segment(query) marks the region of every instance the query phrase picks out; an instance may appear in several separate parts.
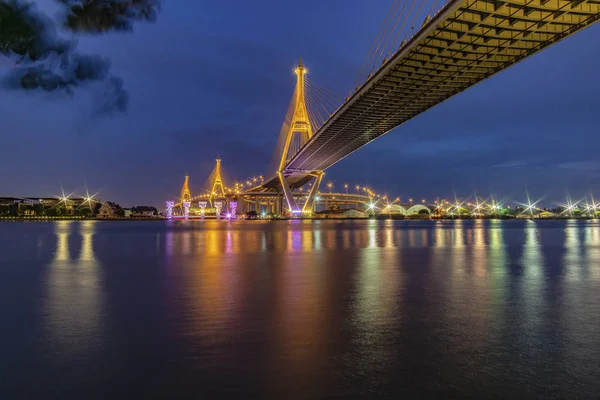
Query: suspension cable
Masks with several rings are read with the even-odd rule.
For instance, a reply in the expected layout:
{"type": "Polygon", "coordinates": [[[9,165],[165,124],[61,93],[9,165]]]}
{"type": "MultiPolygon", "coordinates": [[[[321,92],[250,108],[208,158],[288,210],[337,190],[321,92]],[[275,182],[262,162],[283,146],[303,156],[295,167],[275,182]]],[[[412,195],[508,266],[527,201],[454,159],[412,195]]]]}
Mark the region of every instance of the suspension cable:
{"type": "MultiPolygon", "coordinates": [[[[396,44],[398,40],[398,39],[403,31],[405,25],[408,20],[408,19],[412,12],[416,3],[416,0],[413,0],[413,1],[407,14],[406,14],[404,19],[390,47],[390,52],[394,53],[397,49],[396,48],[396,44]]],[[[389,57],[389,52],[388,55],[389,57]]]]}
{"type": "MultiPolygon", "coordinates": [[[[371,66],[367,75],[364,80],[367,80],[377,64],[378,59],[377,54],[383,42],[383,35],[380,41],[367,66],[371,66]]],[[[391,19],[385,29],[384,37],[389,38],[393,30],[388,33],[389,29],[391,25],[391,19]]],[[[395,15],[398,8],[400,4],[400,0],[394,0],[393,5],[395,5],[393,15],[395,15]]],[[[386,39],[386,42],[390,39],[386,39]]],[[[398,16],[396,20],[400,17],[398,16]]],[[[396,26],[396,24],[393,25],[396,26]]]]}
{"type": "MultiPolygon", "coordinates": [[[[414,24],[422,8],[425,3],[425,1],[423,1],[420,6],[418,10],[415,15],[411,24],[411,30],[414,29],[414,24]]],[[[411,32],[407,30],[407,31],[403,40],[404,41],[407,37],[409,32],[411,32]]]]}
{"type": "Polygon", "coordinates": [[[368,66],[368,62],[374,49],[376,44],[380,39],[379,39],[383,32],[383,27],[386,25],[387,21],[391,14],[393,7],[393,2],[389,8],[383,23],[380,27],[376,37],[372,44],[366,59],[364,60],[362,65],[355,79],[353,87],[360,82],[360,78],[362,75],[364,68],[368,66]]]}

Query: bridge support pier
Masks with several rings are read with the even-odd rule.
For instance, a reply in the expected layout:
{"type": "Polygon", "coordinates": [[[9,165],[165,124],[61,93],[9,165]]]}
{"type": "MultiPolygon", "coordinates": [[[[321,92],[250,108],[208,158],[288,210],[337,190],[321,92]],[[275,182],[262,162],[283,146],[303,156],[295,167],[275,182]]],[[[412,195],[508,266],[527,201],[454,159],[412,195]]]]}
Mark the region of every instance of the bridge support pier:
{"type": "Polygon", "coordinates": [[[220,220],[221,212],[223,204],[221,201],[215,201],[214,204],[216,211],[216,219],[219,220],[220,220]]]}
{"type": "Polygon", "coordinates": [[[316,178],[314,183],[310,191],[307,199],[303,207],[303,213],[311,213],[313,210],[314,203],[324,172],[320,171],[315,174],[316,178]]]}
{"type": "Polygon", "coordinates": [[[231,201],[230,204],[230,212],[231,218],[236,219],[237,210],[238,202],[236,201],[231,201]]]}
{"type": "Polygon", "coordinates": [[[172,219],[173,217],[173,210],[175,202],[173,201],[167,201],[166,204],[167,212],[167,216],[166,214],[167,219],[172,219]]]}
{"type": "Polygon", "coordinates": [[[293,215],[300,211],[294,198],[291,190],[286,178],[281,171],[278,171],[278,174],[280,181],[291,215],[293,215]]]}
{"type": "Polygon", "coordinates": [[[205,211],[207,204],[207,202],[205,201],[200,201],[199,204],[199,206],[201,210],[201,220],[204,220],[205,215],[205,211]]]}
{"type": "Polygon", "coordinates": [[[184,212],[184,219],[187,220],[188,220],[190,205],[192,204],[188,201],[184,201],[186,202],[183,202],[184,212]]]}

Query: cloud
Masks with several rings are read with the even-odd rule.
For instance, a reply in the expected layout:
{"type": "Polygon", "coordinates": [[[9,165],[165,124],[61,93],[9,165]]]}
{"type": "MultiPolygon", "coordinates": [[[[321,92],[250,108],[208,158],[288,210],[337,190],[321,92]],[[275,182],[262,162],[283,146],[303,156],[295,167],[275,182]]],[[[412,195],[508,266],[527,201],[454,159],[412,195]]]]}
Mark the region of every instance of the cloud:
{"type": "Polygon", "coordinates": [[[600,171],[600,161],[595,160],[593,161],[573,161],[559,164],[558,167],[560,168],[576,170],[585,171],[600,171]]]}
{"type": "Polygon", "coordinates": [[[505,161],[495,165],[492,166],[495,168],[506,168],[519,167],[524,166],[529,164],[530,162],[526,160],[508,160],[510,161],[505,161]]]}

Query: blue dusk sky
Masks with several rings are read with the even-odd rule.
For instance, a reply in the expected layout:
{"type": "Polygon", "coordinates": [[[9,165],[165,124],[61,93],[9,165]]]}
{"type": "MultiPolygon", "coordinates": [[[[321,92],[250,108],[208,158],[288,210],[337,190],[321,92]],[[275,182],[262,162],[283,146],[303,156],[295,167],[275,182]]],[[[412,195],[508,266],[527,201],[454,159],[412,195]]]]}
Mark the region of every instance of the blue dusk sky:
{"type": "MultiPolygon", "coordinates": [[[[125,206],[148,204],[159,206],[178,196],[184,175],[189,174],[193,192],[200,190],[211,171],[218,153],[229,177],[240,179],[265,173],[295,85],[294,67],[301,56],[309,70],[312,82],[326,86],[343,96],[348,93],[391,3],[387,0],[304,0],[299,14],[298,2],[277,0],[237,1],[164,0],[156,23],[136,23],[133,32],[77,37],[79,51],[106,56],[112,61],[112,73],[122,78],[130,99],[126,113],[94,115],[93,86],[77,88],[75,95],[0,89],[0,196],[49,196],[67,192],[85,193],[85,187],[125,206]]],[[[544,197],[547,202],[562,201],[567,193],[575,199],[594,193],[600,199],[600,78],[599,24],[596,24],[508,69],[424,113],[353,154],[329,169],[326,178],[340,190],[344,183],[366,185],[391,196],[423,198],[481,195],[524,201],[527,190],[533,199],[544,197]]],[[[50,15],[57,12],[53,0],[40,0],[37,7],[50,15]]],[[[0,75],[8,73],[13,64],[0,55],[0,75]]]]}

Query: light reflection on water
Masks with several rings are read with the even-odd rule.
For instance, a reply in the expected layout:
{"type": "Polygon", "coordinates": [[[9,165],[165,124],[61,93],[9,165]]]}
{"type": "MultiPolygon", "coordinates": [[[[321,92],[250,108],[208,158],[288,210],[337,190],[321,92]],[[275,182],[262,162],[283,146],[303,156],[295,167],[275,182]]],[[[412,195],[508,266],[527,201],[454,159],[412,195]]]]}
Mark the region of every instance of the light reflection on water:
{"type": "MultiPolygon", "coordinates": [[[[360,221],[220,222],[74,223],[0,225],[0,235],[23,239],[1,249],[0,291],[29,293],[27,299],[12,299],[22,319],[20,335],[0,332],[0,340],[33,349],[30,353],[15,353],[9,363],[29,366],[2,373],[8,393],[43,394],[46,384],[61,398],[81,398],[99,388],[104,396],[128,393],[142,381],[147,396],[177,397],[182,394],[251,396],[285,398],[421,395],[432,391],[443,397],[514,397],[589,398],[595,395],[600,374],[596,367],[600,354],[600,297],[600,223],[596,221],[360,221]],[[29,386],[24,388],[21,376],[28,376],[29,386]],[[27,334],[27,325],[40,334],[27,334]],[[39,295],[30,296],[38,285],[39,295]]],[[[9,302],[0,302],[0,311],[13,311],[9,302]]]]}
{"type": "Polygon", "coordinates": [[[102,344],[103,307],[100,264],[96,258],[93,246],[96,223],[88,221],[79,223],[69,221],[55,222],[56,249],[52,260],[46,270],[45,285],[47,294],[44,304],[45,313],[44,324],[48,333],[48,351],[55,356],[57,362],[73,362],[81,358],[87,359],[91,351],[99,351],[102,344]]]}

